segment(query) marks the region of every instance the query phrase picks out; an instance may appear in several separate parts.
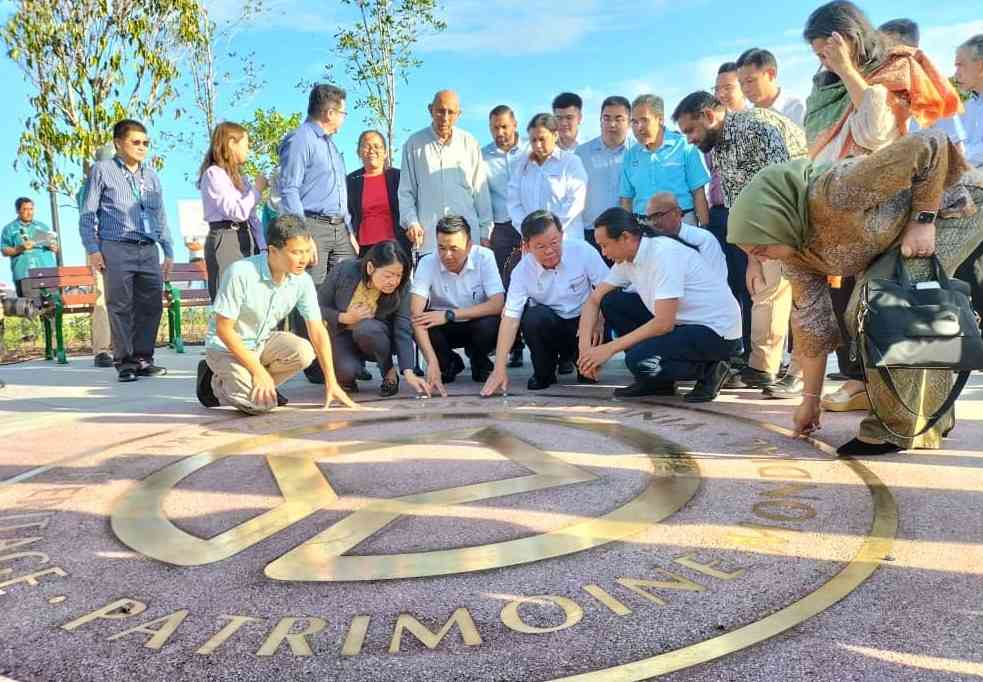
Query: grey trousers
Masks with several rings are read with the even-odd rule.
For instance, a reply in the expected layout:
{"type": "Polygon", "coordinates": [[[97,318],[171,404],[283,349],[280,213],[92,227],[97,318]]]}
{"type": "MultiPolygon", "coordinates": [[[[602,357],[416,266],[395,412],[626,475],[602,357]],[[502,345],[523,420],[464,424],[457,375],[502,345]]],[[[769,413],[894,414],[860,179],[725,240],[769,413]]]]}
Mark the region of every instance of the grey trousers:
{"type": "Polygon", "coordinates": [[[376,361],[383,378],[394,365],[393,360],[394,347],[391,324],[373,318],[358,322],[354,327],[342,329],[339,333],[331,337],[333,359],[336,378],[341,384],[350,384],[361,370],[363,361],[376,361]]]}
{"type": "Polygon", "coordinates": [[[162,299],[162,277],[157,244],[153,242],[138,243],[104,240],[99,243],[106,267],[104,275],[106,300],[110,323],[114,360],[118,369],[138,369],[141,360],[151,362],[154,355],[155,343],[163,308],[162,299]]]}
{"type": "Polygon", "coordinates": [[[214,302],[225,270],[232,264],[241,259],[252,255],[253,247],[253,239],[248,226],[238,229],[210,229],[205,242],[204,255],[207,270],[209,297],[214,302]]]}

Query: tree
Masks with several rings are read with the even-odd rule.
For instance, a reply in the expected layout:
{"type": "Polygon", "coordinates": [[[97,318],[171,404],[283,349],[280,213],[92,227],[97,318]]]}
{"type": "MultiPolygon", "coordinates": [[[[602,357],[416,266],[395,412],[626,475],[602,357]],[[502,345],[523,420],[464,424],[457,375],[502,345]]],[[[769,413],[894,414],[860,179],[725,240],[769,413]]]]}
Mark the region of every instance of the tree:
{"type": "Polygon", "coordinates": [[[27,117],[17,152],[34,178],[33,187],[48,190],[52,203],[53,228],[59,232],[57,194],[75,195],[98,147],[110,140],[112,123],[127,116],[150,122],[176,94],[172,85],[178,74],[177,58],[182,50],[203,40],[199,31],[202,8],[199,0],[19,0],[15,13],[0,31],[10,56],[36,91],[30,98],[33,113],[27,117]]]}
{"type": "Polygon", "coordinates": [[[435,33],[446,29],[446,23],[437,16],[438,0],[340,0],[343,4],[356,7],[358,19],[349,27],[341,29],[335,36],[336,44],[334,52],[344,59],[346,74],[355,85],[358,93],[354,106],[367,109],[366,122],[377,124],[385,130],[389,147],[394,151],[394,140],[398,84],[408,82],[408,72],[422,63],[414,54],[413,49],[419,38],[426,33],[435,33]]]}
{"type": "Polygon", "coordinates": [[[279,144],[286,134],[299,126],[302,120],[302,116],[300,112],[285,116],[273,108],[265,110],[260,108],[255,111],[253,119],[242,123],[249,135],[251,156],[243,166],[242,173],[248,176],[254,176],[258,174],[269,176],[279,164],[279,144]]]}

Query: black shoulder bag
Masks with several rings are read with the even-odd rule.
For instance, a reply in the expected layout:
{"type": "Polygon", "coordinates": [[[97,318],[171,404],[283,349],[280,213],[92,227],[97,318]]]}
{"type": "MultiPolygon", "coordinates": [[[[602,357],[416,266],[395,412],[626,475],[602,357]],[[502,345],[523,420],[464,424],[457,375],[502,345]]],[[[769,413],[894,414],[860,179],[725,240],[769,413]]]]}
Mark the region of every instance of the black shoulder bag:
{"type": "Polygon", "coordinates": [[[876,410],[874,400],[870,400],[873,413],[889,432],[899,438],[914,438],[930,430],[955,403],[967,382],[971,371],[983,369],[983,340],[980,333],[979,320],[970,303],[969,286],[962,281],[949,279],[936,256],[931,257],[935,280],[912,283],[899,254],[894,279],[872,279],[866,282],[861,293],[858,314],[858,335],[859,355],[864,372],[875,368],[891,392],[906,411],[917,417],[924,416],[909,407],[899,393],[891,375],[891,369],[946,370],[959,373],[953,388],[939,409],[928,418],[925,427],[913,434],[898,434],[888,427],[876,410]]]}

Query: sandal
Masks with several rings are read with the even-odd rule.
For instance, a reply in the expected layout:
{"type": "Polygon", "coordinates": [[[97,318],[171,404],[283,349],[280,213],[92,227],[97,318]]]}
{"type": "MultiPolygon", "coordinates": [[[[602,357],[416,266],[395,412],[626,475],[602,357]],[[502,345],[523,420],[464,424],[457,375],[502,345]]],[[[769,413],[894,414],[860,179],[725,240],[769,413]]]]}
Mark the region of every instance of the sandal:
{"type": "Polygon", "coordinates": [[[399,390],[399,378],[397,373],[394,379],[390,379],[384,378],[380,386],[379,393],[381,397],[391,397],[397,394],[399,390]]]}
{"type": "Polygon", "coordinates": [[[870,411],[870,402],[866,391],[861,391],[852,395],[841,387],[834,392],[823,396],[821,400],[821,405],[824,410],[832,412],[870,411]]]}

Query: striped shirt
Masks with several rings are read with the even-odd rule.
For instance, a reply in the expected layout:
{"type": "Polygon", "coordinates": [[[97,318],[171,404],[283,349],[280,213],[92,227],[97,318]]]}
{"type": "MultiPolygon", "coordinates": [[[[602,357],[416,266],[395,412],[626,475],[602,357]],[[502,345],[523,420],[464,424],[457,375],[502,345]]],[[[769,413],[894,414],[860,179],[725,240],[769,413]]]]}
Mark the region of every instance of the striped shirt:
{"type": "Polygon", "coordinates": [[[85,198],[81,208],[79,225],[82,244],[88,254],[100,252],[100,241],[145,241],[149,239],[159,243],[166,258],[173,258],[173,248],[164,207],[160,180],[154,170],[142,163],[136,172],[129,171],[118,156],[110,160],[97,162],[93,165],[86,186],[85,198]],[[147,219],[146,232],[143,223],[144,215],[147,219]]]}

